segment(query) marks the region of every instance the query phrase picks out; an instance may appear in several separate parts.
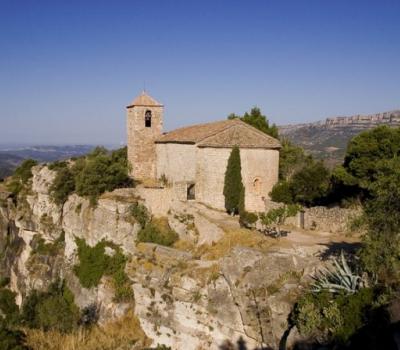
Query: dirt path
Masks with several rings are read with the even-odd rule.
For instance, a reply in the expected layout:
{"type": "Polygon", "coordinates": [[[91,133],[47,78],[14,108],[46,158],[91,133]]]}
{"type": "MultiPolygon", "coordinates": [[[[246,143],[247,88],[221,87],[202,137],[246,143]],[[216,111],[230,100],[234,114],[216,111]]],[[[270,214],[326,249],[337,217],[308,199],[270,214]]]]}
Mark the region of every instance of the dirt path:
{"type": "MultiPolygon", "coordinates": [[[[287,237],[276,239],[270,249],[283,251],[292,250],[301,255],[310,255],[319,256],[324,259],[332,255],[337,255],[341,250],[348,251],[353,251],[360,247],[360,237],[342,234],[317,231],[308,231],[286,226],[286,230],[290,231],[287,237]]],[[[211,209],[204,205],[197,203],[193,203],[190,207],[220,227],[225,231],[232,230],[238,230],[240,227],[237,216],[233,217],[221,211],[211,209]]]]}

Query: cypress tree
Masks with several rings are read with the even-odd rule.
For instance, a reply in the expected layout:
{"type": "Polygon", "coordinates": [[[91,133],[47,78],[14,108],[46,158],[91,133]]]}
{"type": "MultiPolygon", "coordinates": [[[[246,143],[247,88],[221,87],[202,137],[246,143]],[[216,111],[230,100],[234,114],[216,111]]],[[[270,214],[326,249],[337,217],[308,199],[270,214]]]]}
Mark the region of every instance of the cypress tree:
{"type": "Polygon", "coordinates": [[[239,210],[241,194],[244,190],[242,182],[241,169],[240,151],[238,147],[234,146],[229,157],[227,167],[225,174],[224,189],[223,193],[225,198],[225,207],[228,213],[233,214],[237,214],[239,210]]]}

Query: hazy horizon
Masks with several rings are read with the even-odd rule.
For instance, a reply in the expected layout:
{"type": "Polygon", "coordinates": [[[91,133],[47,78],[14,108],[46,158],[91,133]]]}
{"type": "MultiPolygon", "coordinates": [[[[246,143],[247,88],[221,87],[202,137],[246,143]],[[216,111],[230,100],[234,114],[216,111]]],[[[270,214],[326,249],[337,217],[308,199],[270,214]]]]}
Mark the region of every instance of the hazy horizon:
{"type": "Polygon", "coordinates": [[[117,145],[125,142],[125,107],[145,86],[148,93],[165,105],[165,129],[170,130],[180,126],[223,119],[230,113],[242,113],[254,106],[260,107],[273,123],[280,125],[315,121],[338,115],[371,114],[400,108],[400,70],[397,65],[400,54],[400,24],[398,17],[400,6],[399,1],[351,1],[339,0],[334,2],[310,1],[192,1],[72,1],[66,2],[0,1],[0,145],[10,143],[32,145],[110,144],[117,145]]]}

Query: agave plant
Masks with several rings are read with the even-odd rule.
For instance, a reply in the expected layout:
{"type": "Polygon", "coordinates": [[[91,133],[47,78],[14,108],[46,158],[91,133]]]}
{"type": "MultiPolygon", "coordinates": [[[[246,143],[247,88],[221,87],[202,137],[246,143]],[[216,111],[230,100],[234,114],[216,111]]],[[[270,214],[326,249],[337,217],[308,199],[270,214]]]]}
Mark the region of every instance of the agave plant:
{"type": "Polygon", "coordinates": [[[314,292],[328,291],[332,293],[338,293],[342,291],[346,292],[350,294],[354,293],[361,288],[366,286],[366,279],[352,272],[346,261],[342,250],[341,254],[340,259],[333,259],[333,267],[329,269],[330,268],[321,269],[318,275],[313,277],[315,281],[311,286],[311,290],[314,292]]]}

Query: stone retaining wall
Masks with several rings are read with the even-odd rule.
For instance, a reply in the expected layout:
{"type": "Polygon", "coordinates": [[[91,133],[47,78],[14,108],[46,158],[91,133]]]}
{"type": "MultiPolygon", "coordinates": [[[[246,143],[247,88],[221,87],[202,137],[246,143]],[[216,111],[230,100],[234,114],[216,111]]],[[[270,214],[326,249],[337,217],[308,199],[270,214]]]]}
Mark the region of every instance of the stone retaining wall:
{"type": "Polygon", "coordinates": [[[300,228],[303,228],[309,230],[315,230],[336,233],[343,233],[349,230],[349,225],[353,219],[361,214],[361,209],[349,209],[337,207],[328,208],[321,206],[316,206],[318,207],[305,208],[294,217],[289,218],[286,220],[286,224],[290,224],[300,228]]]}
{"type": "MultiPolygon", "coordinates": [[[[361,208],[354,208],[350,209],[338,207],[332,207],[330,208],[322,206],[315,206],[317,207],[305,208],[294,217],[286,218],[285,224],[309,230],[315,230],[336,233],[343,233],[348,231],[352,220],[360,215],[362,211],[361,208]]],[[[267,200],[265,203],[266,207],[266,211],[280,207],[282,204],[267,200]]]]}

